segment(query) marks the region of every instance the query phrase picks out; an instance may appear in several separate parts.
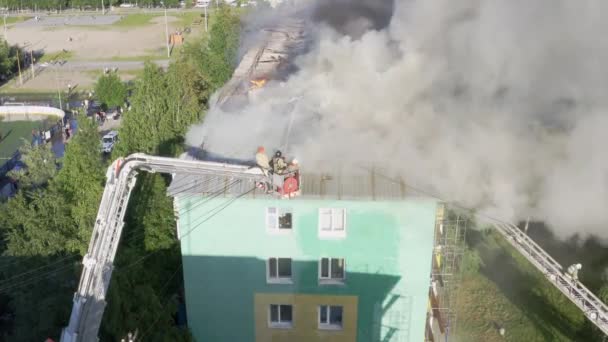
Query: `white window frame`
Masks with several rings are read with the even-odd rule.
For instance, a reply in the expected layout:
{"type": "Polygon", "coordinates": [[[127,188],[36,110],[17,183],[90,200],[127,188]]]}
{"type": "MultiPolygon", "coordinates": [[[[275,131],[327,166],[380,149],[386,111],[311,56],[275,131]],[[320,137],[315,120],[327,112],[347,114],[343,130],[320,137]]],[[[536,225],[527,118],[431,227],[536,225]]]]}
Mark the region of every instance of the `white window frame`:
{"type": "Polygon", "coordinates": [[[266,231],[272,234],[291,234],[293,230],[294,226],[294,220],[293,211],[289,208],[271,207],[267,207],[266,210],[265,218],[266,231]],[[291,228],[280,228],[279,223],[279,219],[282,213],[290,213],[292,222],[291,223],[291,228]],[[271,213],[271,209],[275,211],[275,213],[271,213]]]}
{"type": "Polygon", "coordinates": [[[323,257],[318,261],[318,274],[319,284],[324,285],[344,285],[346,278],[346,265],[345,258],[323,257]],[[336,260],[334,259],[342,260],[343,266],[343,278],[332,278],[331,275],[332,274],[331,269],[332,260],[336,260]],[[323,278],[322,274],[322,265],[323,259],[328,259],[328,276],[323,278]]]}
{"type": "Polygon", "coordinates": [[[266,273],[267,283],[272,284],[293,284],[293,259],[285,257],[268,257],[266,261],[266,273]],[[279,259],[289,259],[290,261],[291,277],[283,277],[279,276],[279,259]],[[270,259],[276,259],[276,277],[270,277],[270,259]]]}
{"type": "Polygon", "coordinates": [[[295,312],[293,304],[272,304],[268,305],[268,328],[285,329],[289,329],[293,328],[294,316],[295,312]],[[281,319],[281,306],[290,306],[291,308],[291,321],[287,322],[282,322],[281,319]],[[273,322],[272,320],[271,309],[272,305],[274,305],[278,306],[278,310],[277,314],[279,321],[277,322],[273,322]]]}
{"type": "Polygon", "coordinates": [[[346,208],[320,208],[318,212],[319,219],[318,220],[318,234],[320,238],[342,238],[346,237],[347,222],[346,219],[346,208]],[[323,216],[328,214],[328,211],[330,216],[330,230],[323,229],[323,216]],[[336,218],[341,215],[342,217],[342,229],[335,227],[336,222],[336,218]]]}
{"type": "Polygon", "coordinates": [[[343,330],[344,320],[344,306],[340,305],[333,305],[326,304],[324,305],[319,305],[317,310],[318,316],[317,322],[319,330],[343,330]],[[342,307],[342,320],[341,324],[330,324],[331,306],[336,307],[342,307]],[[321,322],[321,312],[326,308],[326,314],[327,322],[321,322]]]}

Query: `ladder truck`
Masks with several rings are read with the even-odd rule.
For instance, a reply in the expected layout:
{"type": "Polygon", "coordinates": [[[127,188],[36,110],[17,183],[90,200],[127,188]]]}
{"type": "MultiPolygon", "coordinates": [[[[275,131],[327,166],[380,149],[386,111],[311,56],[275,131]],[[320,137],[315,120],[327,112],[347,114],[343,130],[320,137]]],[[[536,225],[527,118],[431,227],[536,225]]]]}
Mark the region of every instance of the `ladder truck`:
{"type": "Polygon", "coordinates": [[[281,198],[291,198],[300,195],[300,170],[292,170],[281,174],[269,173],[257,167],[211,162],[160,157],[141,154],[134,154],[114,161],[106,173],[106,183],[87,252],[82,261],[83,267],[79,284],[73,299],[73,306],[68,326],[63,329],[61,336],[61,342],[85,342],[96,341],[106,304],[106,297],[114,266],[113,265],[124,224],[124,219],[130,195],[135,184],[137,171],[155,172],[172,174],[181,173],[230,177],[249,183],[270,196],[281,198]]]}
{"type": "MultiPolygon", "coordinates": [[[[123,220],[130,195],[136,181],[137,171],[155,172],[172,174],[181,173],[200,175],[212,175],[234,177],[248,182],[272,196],[280,198],[291,198],[300,195],[301,176],[298,170],[281,175],[269,174],[258,168],[240,165],[159,157],[142,154],[134,154],[122,159],[116,160],[108,169],[106,174],[107,180],[87,253],[83,259],[83,268],[78,288],[73,299],[73,306],[68,326],[63,329],[60,342],[83,342],[96,341],[106,304],[105,300],[113,269],[113,264],[123,227],[123,220]]],[[[565,274],[563,267],[513,223],[497,222],[493,225],[509,243],[541,272],[546,276],[549,281],[578,307],[592,323],[600,329],[604,334],[608,335],[608,307],[582,284],[565,274]]]]}

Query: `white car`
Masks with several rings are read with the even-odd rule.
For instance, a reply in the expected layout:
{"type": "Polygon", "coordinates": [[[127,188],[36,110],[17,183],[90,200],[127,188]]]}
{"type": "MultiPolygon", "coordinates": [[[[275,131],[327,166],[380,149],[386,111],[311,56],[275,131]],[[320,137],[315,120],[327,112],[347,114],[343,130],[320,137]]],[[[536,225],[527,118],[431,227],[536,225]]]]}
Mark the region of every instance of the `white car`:
{"type": "Polygon", "coordinates": [[[111,131],[102,137],[102,152],[105,153],[111,153],[115,144],[118,140],[118,132],[116,131],[111,131]]]}
{"type": "Polygon", "coordinates": [[[136,6],[133,4],[127,3],[123,3],[122,5],[121,3],[119,7],[124,8],[132,8],[136,6]]]}
{"type": "Polygon", "coordinates": [[[209,6],[210,2],[210,0],[198,0],[195,5],[194,7],[197,8],[204,8],[209,6]]]}

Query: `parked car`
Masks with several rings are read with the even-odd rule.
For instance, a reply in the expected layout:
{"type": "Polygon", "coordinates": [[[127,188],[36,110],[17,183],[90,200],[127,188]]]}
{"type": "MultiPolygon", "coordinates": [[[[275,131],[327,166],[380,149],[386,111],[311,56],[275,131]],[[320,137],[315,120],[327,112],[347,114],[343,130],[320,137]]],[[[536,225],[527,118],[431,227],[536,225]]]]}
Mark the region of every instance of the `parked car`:
{"type": "Polygon", "coordinates": [[[123,3],[122,5],[121,3],[119,7],[124,8],[132,8],[136,6],[133,4],[127,3],[123,3]]]}
{"type": "Polygon", "coordinates": [[[105,153],[111,153],[115,144],[118,140],[118,132],[116,131],[111,131],[102,137],[102,152],[105,153]]]}
{"type": "Polygon", "coordinates": [[[197,0],[195,6],[193,7],[197,8],[201,8],[208,7],[211,1],[209,0],[197,0]]]}

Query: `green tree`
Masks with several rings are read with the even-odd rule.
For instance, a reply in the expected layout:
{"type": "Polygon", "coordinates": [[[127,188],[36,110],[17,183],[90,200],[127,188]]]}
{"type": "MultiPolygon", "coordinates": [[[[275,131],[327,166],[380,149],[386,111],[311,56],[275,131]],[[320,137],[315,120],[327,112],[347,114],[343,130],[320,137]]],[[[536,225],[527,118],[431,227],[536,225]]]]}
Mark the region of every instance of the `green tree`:
{"type": "Polygon", "coordinates": [[[182,331],[174,325],[173,315],[177,310],[177,299],[174,294],[182,287],[181,258],[178,241],[176,237],[176,226],[171,198],[166,196],[167,179],[157,174],[141,174],[139,178],[126,215],[125,235],[129,236],[121,245],[108,295],[109,302],[102,326],[102,340],[118,340],[125,332],[139,329],[143,341],[191,341],[187,331],[182,331]]]}
{"type": "MultiPolygon", "coordinates": [[[[0,246],[4,257],[17,258],[27,261],[0,273],[2,278],[56,262],[67,256],[74,256],[77,262],[64,261],[66,266],[58,276],[36,282],[10,292],[9,307],[14,316],[8,340],[31,341],[57,336],[69,315],[69,300],[77,284],[78,268],[78,256],[84,254],[89,240],[102,191],[105,168],[98,149],[99,137],[95,124],[80,116],[78,133],[67,147],[62,169],[43,186],[20,191],[17,197],[0,206],[0,246]]],[[[182,286],[179,243],[175,236],[176,230],[171,199],[166,196],[167,179],[158,175],[141,174],[132,195],[126,218],[125,232],[116,261],[116,267],[108,296],[108,305],[101,330],[102,340],[116,340],[123,337],[125,332],[139,327],[145,341],[190,341],[189,334],[175,327],[173,320],[178,301],[176,295],[182,286]]],[[[167,73],[152,64],[146,64],[143,75],[137,80],[132,101],[132,110],[125,114],[120,132],[120,140],[115,150],[115,156],[122,156],[134,152],[145,152],[153,154],[174,155],[179,151],[185,133],[191,123],[199,121],[203,115],[210,94],[229,79],[236,54],[239,27],[238,16],[227,7],[219,12],[214,37],[208,41],[201,41],[176,64],[171,65],[167,73]]],[[[62,5],[52,0],[37,2],[40,7],[62,5]]],[[[87,6],[86,0],[82,0],[76,6],[87,6]]],[[[156,4],[156,0],[147,0],[147,4],[156,4]]],[[[30,4],[30,0],[23,0],[24,6],[30,4]]]]}
{"type": "Polygon", "coordinates": [[[79,230],[75,241],[79,241],[78,249],[81,254],[85,254],[103,190],[106,168],[99,149],[100,141],[97,127],[94,122],[83,115],[78,115],[78,132],[67,146],[62,168],[51,185],[57,188],[70,208],[70,215],[79,230]]]}
{"type": "Polygon", "coordinates": [[[85,117],[79,117],[78,133],[66,148],[63,167],[54,178],[47,180],[47,187],[36,187],[23,184],[16,197],[0,205],[0,231],[2,244],[1,257],[10,267],[0,269],[0,282],[3,288],[9,287],[8,308],[13,318],[10,325],[12,330],[6,333],[11,341],[28,341],[43,340],[47,337],[57,337],[69,317],[71,297],[75,288],[80,269],[80,256],[86,252],[102,190],[104,167],[98,150],[99,138],[96,126],[85,117]],[[15,277],[25,272],[29,272],[27,277],[15,277]]]}
{"type": "Polygon", "coordinates": [[[601,300],[606,304],[608,304],[608,284],[604,284],[600,289],[598,295],[601,300]]]}
{"type": "Polygon", "coordinates": [[[164,72],[160,68],[153,64],[148,62],[145,66],[142,76],[137,80],[132,98],[131,97],[132,109],[124,114],[122,124],[119,130],[119,135],[120,139],[114,150],[113,156],[125,156],[134,152],[141,152],[153,154],[158,153],[161,142],[170,140],[173,135],[171,126],[172,126],[171,116],[168,112],[167,101],[167,87],[164,72]]]}
{"type": "Polygon", "coordinates": [[[240,19],[237,12],[228,6],[221,6],[219,10],[215,16],[215,20],[210,31],[210,37],[206,44],[202,44],[200,53],[193,54],[200,64],[203,77],[208,80],[213,89],[217,89],[224,85],[230,78],[234,69],[239,45],[240,25],[240,19]]]}
{"type": "Polygon", "coordinates": [[[65,252],[85,254],[102,192],[104,169],[100,155],[96,147],[99,143],[97,131],[93,123],[89,119],[81,118],[78,133],[66,148],[63,167],[52,180],[47,180],[52,171],[46,171],[47,167],[37,153],[42,152],[47,155],[49,151],[42,147],[34,149],[26,155],[26,161],[36,158],[38,166],[28,168],[28,173],[24,176],[27,181],[21,185],[21,190],[17,197],[7,202],[3,207],[3,236],[7,242],[6,250],[9,255],[18,256],[51,255],[65,252]],[[39,187],[42,178],[49,183],[44,189],[39,187]]]}
{"type": "Polygon", "coordinates": [[[127,89],[125,84],[120,79],[117,73],[111,72],[100,77],[95,85],[95,92],[97,97],[106,108],[115,108],[123,105],[127,95],[127,89]]]}
{"type": "Polygon", "coordinates": [[[167,86],[167,100],[168,112],[173,123],[172,127],[176,136],[184,136],[188,129],[192,124],[200,121],[207,106],[208,100],[211,94],[211,87],[204,79],[195,65],[187,60],[171,64],[166,74],[167,86]]]}
{"type": "Polygon", "coordinates": [[[23,143],[19,150],[21,154],[21,160],[28,168],[17,171],[11,171],[7,175],[17,180],[22,188],[33,188],[45,185],[49,179],[53,178],[57,172],[56,157],[49,144],[34,146],[24,139],[23,143]]]}
{"type": "Polygon", "coordinates": [[[17,64],[18,56],[22,64],[23,62],[24,56],[23,52],[17,46],[13,45],[9,45],[6,40],[0,40],[0,78],[4,79],[4,80],[8,79],[14,75],[18,68],[17,64]]]}

